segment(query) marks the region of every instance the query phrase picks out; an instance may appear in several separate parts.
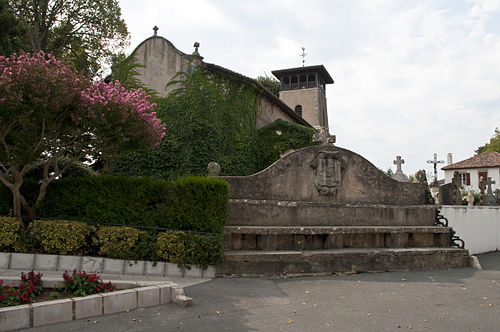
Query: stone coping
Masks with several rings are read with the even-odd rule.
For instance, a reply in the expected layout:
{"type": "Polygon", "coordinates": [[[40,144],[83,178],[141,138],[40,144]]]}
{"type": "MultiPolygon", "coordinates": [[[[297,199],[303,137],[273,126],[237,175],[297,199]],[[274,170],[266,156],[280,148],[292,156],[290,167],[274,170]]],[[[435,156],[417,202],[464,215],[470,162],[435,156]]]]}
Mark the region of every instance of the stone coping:
{"type": "Polygon", "coordinates": [[[224,233],[237,233],[260,234],[278,235],[281,234],[331,234],[346,233],[350,234],[369,233],[450,233],[450,227],[436,226],[224,226],[224,233]]]}
{"type": "MultiPolygon", "coordinates": [[[[184,307],[192,305],[192,299],[184,295],[184,289],[173,283],[157,283],[149,286],[113,291],[115,292],[97,294],[81,297],[77,297],[9,307],[0,308],[0,331],[8,331],[47,325],[79,319],[99,316],[132,310],[139,308],[161,305],[172,302],[184,307]]],[[[62,278],[50,278],[60,280],[52,280],[53,287],[58,284],[62,285],[62,278]]],[[[111,281],[124,287],[125,283],[118,281],[111,281]]],[[[45,285],[48,280],[43,280],[45,285]]],[[[129,282],[128,286],[134,284],[129,282]]]]}
{"type": "Polygon", "coordinates": [[[367,203],[361,202],[357,203],[353,202],[348,203],[328,202],[297,200],[284,200],[262,199],[242,198],[238,198],[230,198],[229,203],[236,204],[263,205],[273,205],[285,207],[301,207],[305,206],[318,207],[342,207],[365,208],[371,208],[375,207],[382,208],[399,209],[403,208],[426,209],[432,209],[439,208],[439,205],[421,204],[397,204],[367,203]]]}
{"type": "Polygon", "coordinates": [[[70,273],[75,269],[79,271],[93,272],[101,274],[127,275],[136,276],[152,276],[160,278],[165,277],[171,277],[182,278],[186,277],[199,278],[215,278],[215,267],[211,266],[205,269],[199,266],[192,266],[189,268],[181,268],[176,264],[164,262],[159,262],[126,260],[98,257],[37,254],[13,253],[0,252],[0,269],[11,270],[19,270],[27,272],[33,270],[42,272],[45,271],[67,271],[70,273]]]}

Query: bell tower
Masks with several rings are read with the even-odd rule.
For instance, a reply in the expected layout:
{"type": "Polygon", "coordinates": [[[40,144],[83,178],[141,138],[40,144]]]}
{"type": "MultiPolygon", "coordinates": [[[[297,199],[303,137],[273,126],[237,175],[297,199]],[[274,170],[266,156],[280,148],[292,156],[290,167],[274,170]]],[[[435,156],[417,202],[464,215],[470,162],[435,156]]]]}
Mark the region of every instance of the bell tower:
{"type": "Polygon", "coordinates": [[[321,127],[328,128],[328,120],[326,98],[326,84],[333,84],[334,82],[331,76],[323,65],[317,65],[313,66],[306,66],[272,71],[272,73],[280,82],[280,93],[279,98],[315,128],[320,129],[321,127]]]}

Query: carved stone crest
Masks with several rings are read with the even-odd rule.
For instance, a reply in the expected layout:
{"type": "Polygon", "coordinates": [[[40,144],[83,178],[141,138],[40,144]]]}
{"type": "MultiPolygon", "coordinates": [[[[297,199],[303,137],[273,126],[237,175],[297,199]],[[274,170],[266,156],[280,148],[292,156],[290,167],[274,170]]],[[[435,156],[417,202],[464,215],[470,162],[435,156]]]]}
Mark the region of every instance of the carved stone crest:
{"type": "Polygon", "coordinates": [[[325,195],[332,195],[336,196],[339,187],[341,183],[341,163],[338,157],[338,151],[321,151],[316,154],[314,159],[311,161],[310,165],[315,171],[315,177],[314,184],[319,193],[325,195]]]}

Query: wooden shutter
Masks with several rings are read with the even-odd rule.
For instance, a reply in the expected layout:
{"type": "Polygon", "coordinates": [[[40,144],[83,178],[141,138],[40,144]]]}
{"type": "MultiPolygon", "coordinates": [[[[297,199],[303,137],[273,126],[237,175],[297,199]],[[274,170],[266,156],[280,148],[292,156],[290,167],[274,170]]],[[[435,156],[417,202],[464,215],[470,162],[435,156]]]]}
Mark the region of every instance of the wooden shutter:
{"type": "Polygon", "coordinates": [[[470,185],[470,173],[466,173],[466,185],[470,185]]]}

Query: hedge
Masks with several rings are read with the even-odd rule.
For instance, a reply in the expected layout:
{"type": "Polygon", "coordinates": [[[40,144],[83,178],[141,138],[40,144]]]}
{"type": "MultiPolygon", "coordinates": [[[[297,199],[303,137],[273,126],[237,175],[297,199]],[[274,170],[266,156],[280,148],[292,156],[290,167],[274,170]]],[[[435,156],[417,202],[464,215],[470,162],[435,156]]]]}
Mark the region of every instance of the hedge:
{"type": "Polygon", "coordinates": [[[58,220],[36,220],[25,229],[21,229],[18,222],[13,217],[1,217],[0,226],[3,231],[0,234],[0,250],[4,251],[41,253],[67,255],[68,254],[93,255],[111,258],[134,260],[165,261],[188,267],[192,265],[200,265],[206,268],[209,265],[215,265],[222,261],[223,255],[223,234],[205,234],[177,231],[164,231],[140,230],[135,228],[120,226],[100,226],[82,222],[58,220]]]}
{"type": "Polygon", "coordinates": [[[95,176],[91,177],[70,177],[55,181],[48,188],[47,195],[37,211],[37,217],[90,221],[102,223],[160,227],[164,228],[205,232],[222,233],[227,216],[229,190],[226,182],[217,178],[195,177],[187,177],[174,182],[170,182],[163,180],[153,180],[149,178],[137,178],[106,176],[95,176]]]}

